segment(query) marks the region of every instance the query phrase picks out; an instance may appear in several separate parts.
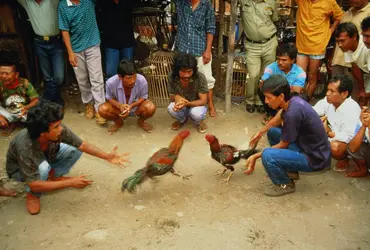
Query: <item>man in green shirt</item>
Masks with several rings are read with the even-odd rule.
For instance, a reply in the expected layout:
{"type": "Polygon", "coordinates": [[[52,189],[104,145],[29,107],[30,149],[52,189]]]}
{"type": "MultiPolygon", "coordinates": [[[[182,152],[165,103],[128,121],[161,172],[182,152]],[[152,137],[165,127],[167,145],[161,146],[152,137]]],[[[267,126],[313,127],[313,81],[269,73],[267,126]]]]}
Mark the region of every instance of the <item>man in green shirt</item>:
{"type": "Polygon", "coordinates": [[[6,53],[4,51],[1,56],[0,65],[0,100],[1,104],[0,109],[0,128],[7,130],[1,134],[5,136],[10,135],[16,126],[16,122],[25,122],[27,117],[28,110],[37,104],[39,96],[32,84],[26,79],[19,77],[19,72],[17,72],[15,64],[8,60],[4,54],[6,53]]]}

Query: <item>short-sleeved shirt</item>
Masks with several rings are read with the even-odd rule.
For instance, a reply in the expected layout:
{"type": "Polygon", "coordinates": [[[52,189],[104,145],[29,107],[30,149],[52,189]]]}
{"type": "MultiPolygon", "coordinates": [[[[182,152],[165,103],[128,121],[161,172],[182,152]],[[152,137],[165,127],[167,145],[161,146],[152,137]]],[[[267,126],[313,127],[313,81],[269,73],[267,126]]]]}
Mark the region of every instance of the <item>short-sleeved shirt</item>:
{"type": "Polygon", "coordinates": [[[31,138],[29,134],[27,129],[24,129],[19,132],[10,143],[6,158],[6,170],[9,176],[19,171],[23,178],[26,182],[30,182],[38,180],[39,178],[38,166],[45,161],[49,163],[56,160],[56,156],[60,148],[60,143],[64,143],[78,148],[82,145],[82,140],[70,130],[62,124],[63,128],[61,136],[60,141],[54,142],[49,142],[49,146],[47,151],[43,152],[40,147],[40,145],[37,140],[31,138]]]}
{"type": "Polygon", "coordinates": [[[125,92],[123,87],[122,82],[118,75],[119,74],[117,74],[107,80],[106,85],[106,99],[109,100],[114,99],[123,104],[130,104],[137,101],[139,98],[148,99],[148,84],[144,76],[139,74],[137,74],[137,75],[134,87],[132,88],[130,98],[127,103],[125,92]]]}
{"type": "Polygon", "coordinates": [[[58,15],[59,29],[63,31],[68,31],[70,35],[71,43],[72,48],[74,52],[80,52],[90,47],[97,46],[100,42],[100,36],[96,20],[95,9],[95,0],[80,0],[80,4],[75,4],[68,0],[61,0],[59,4],[58,15]]]}
{"type": "Polygon", "coordinates": [[[370,73],[370,49],[367,48],[363,42],[363,40],[362,36],[360,36],[359,43],[357,47],[356,51],[352,52],[353,51],[348,51],[344,53],[345,62],[351,63],[355,63],[360,69],[366,73],[370,73]]]}
{"type": "Polygon", "coordinates": [[[207,39],[207,33],[215,35],[216,31],[215,16],[211,1],[207,0],[200,0],[199,4],[193,12],[192,8],[191,1],[185,0],[175,0],[178,22],[178,32],[176,36],[175,45],[177,49],[181,52],[188,53],[197,57],[202,55],[206,49],[207,39]]]}
{"type": "Polygon", "coordinates": [[[58,21],[58,14],[57,10],[58,8],[59,0],[42,0],[39,5],[35,0],[17,0],[23,7],[26,11],[30,20],[33,29],[35,33],[40,36],[55,36],[59,34],[58,21]]]}
{"type": "MultiPolygon", "coordinates": [[[[343,16],[340,22],[342,23],[347,22],[352,22],[357,28],[360,33],[361,29],[361,23],[363,19],[369,16],[370,16],[370,3],[366,5],[366,6],[355,13],[353,11],[353,7],[346,11],[343,16]]],[[[344,59],[344,54],[342,50],[336,45],[333,58],[332,61],[332,65],[339,65],[351,68],[351,63],[346,63],[344,59]]]]}
{"type": "Polygon", "coordinates": [[[264,82],[265,81],[273,75],[277,74],[285,77],[291,87],[297,86],[303,88],[305,85],[306,78],[306,74],[304,70],[294,63],[292,66],[291,70],[287,74],[279,68],[277,62],[274,62],[266,67],[264,73],[261,78],[264,82]]]}
{"type": "Polygon", "coordinates": [[[296,46],[299,53],[311,55],[320,55],[325,54],[325,51],[331,36],[330,23],[330,17],[332,16],[334,20],[339,20],[343,17],[343,12],[342,10],[335,0],[319,0],[313,3],[311,0],[296,0],[298,8],[296,18],[297,22],[296,41],[296,46]]]}
{"type": "Polygon", "coordinates": [[[296,96],[291,98],[288,108],[283,116],[284,121],[282,129],[281,141],[292,143],[295,142],[304,154],[306,155],[311,167],[316,170],[330,167],[331,161],[331,153],[330,144],[322,122],[319,116],[309,103],[302,99],[301,97],[296,96]]]}
{"type": "Polygon", "coordinates": [[[26,79],[22,78],[19,78],[15,81],[19,81],[15,88],[11,89],[5,87],[1,81],[0,84],[0,98],[2,102],[2,106],[6,109],[12,114],[16,114],[20,113],[22,108],[30,103],[34,99],[39,97],[38,93],[30,82],[26,79]]]}
{"type": "Polygon", "coordinates": [[[187,88],[183,88],[180,82],[180,78],[178,76],[173,79],[171,72],[169,75],[168,91],[170,95],[179,95],[183,97],[189,101],[194,101],[199,99],[199,93],[208,93],[208,86],[206,77],[201,73],[198,71],[199,72],[195,73],[191,79],[187,88]]]}
{"type": "Polygon", "coordinates": [[[274,22],[278,21],[278,13],[276,4],[276,0],[267,0],[263,1],[249,0],[241,0],[242,10],[242,22],[244,30],[248,39],[258,42],[263,41],[269,38],[275,34],[277,30],[274,22]]]}
{"type": "Polygon", "coordinates": [[[345,143],[349,143],[351,139],[355,136],[356,127],[360,123],[360,119],[361,109],[357,102],[350,97],[349,97],[337,108],[332,104],[328,103],[326,96],[325,98],[316,103],[313,108],[317,112],[319,116],[326,116],[328,121],[330,125],[331,130],[335,133],[335,137],[329,139],[329,141],[340,141],[345,143]]]}

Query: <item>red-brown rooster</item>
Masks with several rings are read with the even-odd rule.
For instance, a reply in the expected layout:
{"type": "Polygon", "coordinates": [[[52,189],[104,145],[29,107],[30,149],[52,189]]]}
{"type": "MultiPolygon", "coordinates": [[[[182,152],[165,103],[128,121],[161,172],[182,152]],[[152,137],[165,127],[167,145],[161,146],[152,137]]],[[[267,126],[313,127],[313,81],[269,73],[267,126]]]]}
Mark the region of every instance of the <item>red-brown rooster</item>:
{"type": "Polygon", "coordinates": [[[123,181],[121,189],[123,193],[126,189],[131,193],[134,193],[136,190],[136,186],[140,184],[148,178],[154,178],[152,177],[163,175],[169,172],[182,178],[183,179],[188,179],[192,175],[184,176],[182,175],[173,168],[174,164],[178,157],[179,152],[183,144],[184,139],[188,137],[190,133],[188,129],[177,134],[170,144],[168,148],[163,148],[154,153],[148,161],[145,167],[136,171],[133,176],[128,178],[123,181]]]}
{"type": "Polygon", "coordinates": [[[233,165],[237,163],[241,158],[248,159],[252,155],[258,152],[255,147],[250,149],[244,150],[239,150],[234,147],[230,145],[224,144],[220,144],[218,140],[214,135],[209,134],[204,137],[210,143],[211,156],[212,158],[223,165],[224,167],[223,169],[216,172],[215,175],[222,175],[228,170],[232,171],[231,172],[228,177],[221,182],[221,183],[225,182],[228,183],[233,174],[235,169],[234,169],[233,165]]]}

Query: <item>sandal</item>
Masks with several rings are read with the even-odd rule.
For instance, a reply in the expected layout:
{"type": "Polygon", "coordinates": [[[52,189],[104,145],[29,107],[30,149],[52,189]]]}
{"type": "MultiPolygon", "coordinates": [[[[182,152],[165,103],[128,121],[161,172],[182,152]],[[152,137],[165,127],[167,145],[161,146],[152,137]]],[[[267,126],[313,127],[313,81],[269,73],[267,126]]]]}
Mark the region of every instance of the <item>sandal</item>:
{"type": "Polygon", "coordinates": [[[200,122],[197,126],[198,128],[198,132],[201,133],[205,133],[207,129],[207,126],[203,120],[201,121],[200,122]]]}
{"type": "Polygon", "coordinates": [[[173,131],[177,131],[180,130],[183,125],[187,122],[187,117],[183,123],[182,123],[177,120],[176,121],[172,123],[171,128],[173,131]]]}

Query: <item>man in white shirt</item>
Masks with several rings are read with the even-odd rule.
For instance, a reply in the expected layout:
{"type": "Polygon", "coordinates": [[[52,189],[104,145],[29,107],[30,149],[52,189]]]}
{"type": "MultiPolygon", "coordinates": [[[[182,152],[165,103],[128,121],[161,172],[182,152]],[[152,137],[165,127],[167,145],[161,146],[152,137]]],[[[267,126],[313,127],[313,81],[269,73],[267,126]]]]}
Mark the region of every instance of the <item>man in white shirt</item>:
{"type": "Polygon", "coordinates": [[[361,177],[366,176],[370,167],[370,111],[367,107],[363,107],[361,114],[361,120],[362,124],[359,130],[355,136],[348,145],[348,154],[352,157],[358,168],[353,171],[347,171],[346,174],[347,177],[361,177]]]}
{"type": "Polygon", "coordinates": [[[345,171],[348,166],[349,161],[346,156],[347,145],[355,135],[356,128],[360,121],[359,120],[361,110],[359,106],[351,97],[353,86],[351,79],[347,76],[343,75],[336,75],[329,81],[327,93],[325,98],[317,103],[313,108],[322,118],[331,146],[332,157],[338,161],[334,170],[337,171],[345,171]]]}
{"type": "Polygon", "coordinates": [[[337,29],[335,34],[337,43],[339,48],[344,52],[344,56],[345,62],[351,63],[357,65],[360,70],[354,71],[354,77],[359,85],[364,88],[366,93],[367,99],[364,105],[366,105],[370,96],[370,51],[365,45],[362,39],[359,35],[357,28],[354,24],[349,22],[345,22],[340,24],[337,29]]]}

